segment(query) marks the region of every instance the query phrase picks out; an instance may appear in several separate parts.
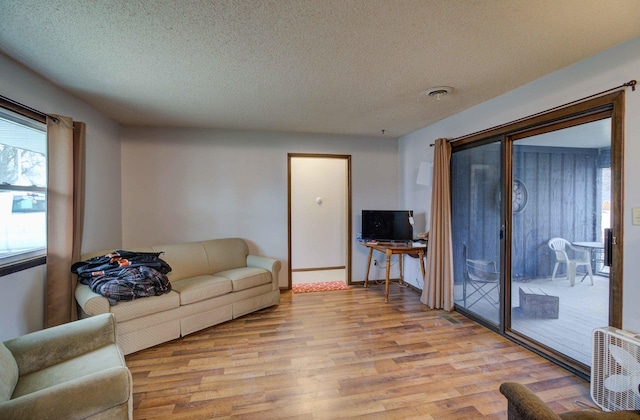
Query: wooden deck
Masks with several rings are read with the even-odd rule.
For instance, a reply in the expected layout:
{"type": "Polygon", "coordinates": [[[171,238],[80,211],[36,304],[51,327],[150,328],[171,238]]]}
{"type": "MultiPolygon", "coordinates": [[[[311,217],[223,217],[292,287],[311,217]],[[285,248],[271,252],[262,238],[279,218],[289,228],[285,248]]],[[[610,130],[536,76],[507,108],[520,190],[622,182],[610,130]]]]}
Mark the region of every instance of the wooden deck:
{"type": "Polygon", "coordinates": [[[582,282],[576,282],[575,286],[571,287],[566,279],[552,281],[548,279],[539,280],[523,284],[515,282],[512,290],[512,329],[526,335],[539,342],[557,350],[588,366],[591,366],[592,344],[592,333],[595,328],[608,326],[609,277],[594,276],[594,284],[592,287],[588,277],[582,282]],[[558,319],[529,319],[521,315],[518,298],[518,290],[519,286],[543,289],[549,295],[558,296],[560,305],[558,319]]]}
{"type": "Polygon", "coordinates": [[[384,285],[371,284],[368,290],[356,285],[351,290],[301,294],[282,293],[282,304],[125,357],[133,376],[134,418],[208,419],[213,418],[277,418],[324,419],[352,417],[386,419],[435,419],[506,418],[506,401],[497,389],[502,382],[514,381],[526,384],[556,412],[577,409],[576,401],[591,404],[587,382],[561,368],[458,314],[431,310],[420,303],[418,292],[392,284],[389,304],[384,304],[384,285]]]}
{"type": "MultiPolygon", "coordinates": [[[[576,284],[572,287],[566,278],[557,278],[553,281],[549,278],[539,279],[523,282],[514,282],[512,286],[512,329],[529,337],[543,344],[553,348],[586,365],[591,366],[592,331],[596,328],[608,326],[609,277],[594,275],[594,286],[590,285],[589,276],[580,283],[581,276],[576,279],[576,284]],[[523,316],[519,301],[519,287],[541,289],[549,295],[559,296],[559,319],[534,319],[523,316]]],[[[481,301],[470,308],[483,317],[493,322],[498,322],[498,310],[486,302],[481,301]]]]}

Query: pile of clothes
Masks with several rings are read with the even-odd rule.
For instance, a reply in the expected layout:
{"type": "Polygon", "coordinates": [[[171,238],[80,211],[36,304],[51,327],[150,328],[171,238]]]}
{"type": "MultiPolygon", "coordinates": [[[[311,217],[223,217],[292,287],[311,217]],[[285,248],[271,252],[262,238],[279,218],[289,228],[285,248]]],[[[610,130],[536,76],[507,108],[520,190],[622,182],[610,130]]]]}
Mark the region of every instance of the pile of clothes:
{"type": "Polygon", "coordinates": [[[171,291],[171,285],[166,275],[171,271],[171,267],[159,257],[163,252],[139,252],[118,250],[103,256],[98,256],[87,260],[74,263],[71,268],[71,272],[77,274],[79,282],[89,286],[92,291],[106,297],[111,305],[116,305],[118,301],[129,301],[141,297],[162,295],[171,291]]]}

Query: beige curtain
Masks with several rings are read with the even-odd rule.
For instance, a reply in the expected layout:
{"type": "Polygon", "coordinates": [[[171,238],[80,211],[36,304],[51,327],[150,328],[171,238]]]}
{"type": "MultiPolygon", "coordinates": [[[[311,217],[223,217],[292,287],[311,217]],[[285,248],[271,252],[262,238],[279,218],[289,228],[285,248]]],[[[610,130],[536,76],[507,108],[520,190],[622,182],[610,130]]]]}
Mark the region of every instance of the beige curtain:
{"type": "Polygon", "coordinates": [[[427,253],[427,262],[425,284],[420,301],[433,309],[443,309],[450,312],[454,307],[451,220],[450,191],[450,169],[451,147],[446,139],[437,139],[434,146],[434,168],[432,184],[431,215],[427,253]]]}
{"type": "Polygon", "coordinates": [[[77,319],[77,311],[74,297],[76,282],[76,277],[70,273],[71,264],[79,260],[81,247],[84,217],[85,141],[86,124],[74,121],[67,117],[57,116],[47,118],[48,166],[47,227],[47,254],[45,310],[45,328],[69,322],[77,319]]]}

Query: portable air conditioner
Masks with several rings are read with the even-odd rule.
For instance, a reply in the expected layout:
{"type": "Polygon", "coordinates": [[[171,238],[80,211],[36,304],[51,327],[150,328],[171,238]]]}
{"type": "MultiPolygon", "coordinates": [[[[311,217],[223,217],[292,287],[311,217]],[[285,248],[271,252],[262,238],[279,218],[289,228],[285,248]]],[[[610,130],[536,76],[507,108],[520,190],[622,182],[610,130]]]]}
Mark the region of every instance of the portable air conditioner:
{"type": "Polygon", "coordinates": [[[598,328],[593,331],[593,348],[590,389],[592,400],[605,411],[630,410],[640,410],[640,336],[626,331],[610,327],[598,328]]]}

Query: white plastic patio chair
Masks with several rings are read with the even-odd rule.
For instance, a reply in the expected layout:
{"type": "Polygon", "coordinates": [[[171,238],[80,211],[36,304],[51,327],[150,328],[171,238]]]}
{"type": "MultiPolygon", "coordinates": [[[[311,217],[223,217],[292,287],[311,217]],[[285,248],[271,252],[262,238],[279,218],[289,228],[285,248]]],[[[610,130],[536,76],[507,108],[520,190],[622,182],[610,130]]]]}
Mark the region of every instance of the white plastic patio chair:
{"type": "Polygon", "coordinates": [[[549,240],[548,243],[549,248],[554,251],[556,258],[552,276],[552,281],[554,280],[559,266],[562,263],[567,264],[567,278],[569,279],[571,287],[575,285],[575,280],[576,270],[578,266],[585,266],[591,281],[591,285],[593,285],[593,274],[591,266],[591,255],[589,251],[585,249],[573,246],[570,242],[562,238],[557,237],[549,240]],[[573,258],[570,258],[567,249],[571,249],[573,258]]]}

